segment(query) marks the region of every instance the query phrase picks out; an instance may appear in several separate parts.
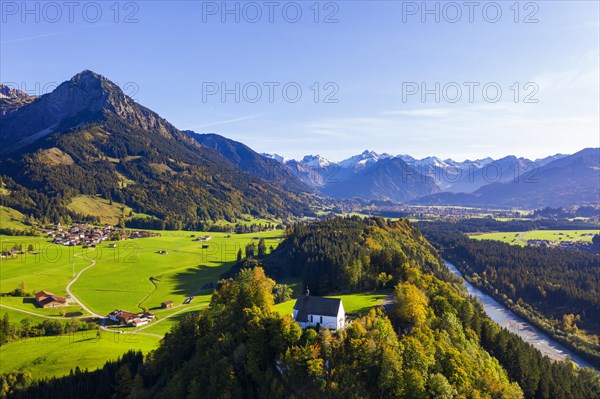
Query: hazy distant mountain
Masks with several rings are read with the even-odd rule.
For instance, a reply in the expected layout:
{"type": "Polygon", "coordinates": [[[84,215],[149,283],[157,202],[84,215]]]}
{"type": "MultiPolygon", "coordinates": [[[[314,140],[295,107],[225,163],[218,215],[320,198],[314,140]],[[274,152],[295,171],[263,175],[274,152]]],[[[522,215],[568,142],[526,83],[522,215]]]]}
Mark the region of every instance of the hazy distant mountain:
{"type": "Polygon", "coordinates": [[[184,131],[189,135],[203,145],[219,152],[232,163],[243,171],[247,172],[273,183],[274,183],[287,190],[295,192],[307,192],[314,191],[312,187],[305,184],[282,163],[270,158],[260,155],[247,146],[241,143],[216,134],[200,134],[190,131],[184,131]]]}
{"type": "Polygon", "coordinates": [[[281,163],[285,163],[288,159],[284,157],[277,154],[260,153],[262,154],[259,154],[267,158],[272,159],[276,161],[281,163]]]}
{"type": "Polygon", "coordinates": [[[323,193],[336,198],[349,198],[353,197],[365,199],[392,200],[392,201],[402,202],[441,191],[431,177],[420,174],[400,158],[387,158],[361,170],[348,179],[335,183],[328,184],[321,189],[323,193]]]}
{"type": "Polygon", "coordinates": [[[534,170],[539,167],[533,162],[524,158],[518,158],[514,156],[508,156],[491,162],[487,162],[478,168],[473,164],[460,168],[459,173],[453,176],[446,178],[444,182],[450,184],[445,191],[456,193],[471,193],[488,184],[508,182],[512,180],[517,180],[520,175],[534,170]]]}
{"type": "Polygon", "coordinates": [[[414,200],[414,203],[422,204],[503,207],[536,208],[549,206],[554,207],[566,207],[578,204],[587,204],[598,205],[600,201],[600,148],[589,148],[568,156],[561,157],[540,167],[521,174],[515,179],[511,179],[504,183],[494,183],[486,185],[470,194],[441,193],[414,200]]]}
{"type": "Polygon", "coordinates": [[[457,161],[430,156],[420,159],[404,154],[393,157],[388,154],[379,154],[368,150],[341,161],[334,161],[318,155],[308,155],[299,161],[287,160],[280,156],[270,156],[283,164],[306,184],[317,189],[324,194],[339,198],[357,197],[367,199],[388,199],[396,201],[403,201],[440,193],[424,200],[447,202],[460,205],[479,203],[470,196],[461,194],[471,194],[488,185],[498,183],[518,182],[541,171],[541,168],[567,156],[559,154],[539,159],[535,161],[510,155],[496,160],[490,157],[473,160],[457,161]],[[389,159],[397,159],[404,163],[401,167],[390,168],[389,159]],[[418,181],[406,178],[409,173],[418,177],[418,181]]]}
{"type": "MultiPolygon", "coordinates": [[[[82,194],[108,197],[131,206],[135,211],[151,214],[163,219],[176,220],[189,224],[212,219],[235,219],[243,214],[288,216],[306,214],[310,210],[303,199],[276,184],[243,171],[217,151],[201,144],[191,136],[180,131],[156,113],[136,103],[111,81],[91,71],[84,71],[58,86],[53,92],[42,96],[10,113],[0,117],[2,142],[11,144],[0,148],[0,171],[26,189],[28,198],[14,199],[14,206],[32,214],[40,202],[46,204],[44,209],[36,212],[48,212],[50,201],[62,210],[71,197],[82,194]]],[[[242,154],[245,146],[232,145],[238,154],[242,154]]],[[[245,155],[254,156],[249,150],[245,155]]]]}
{"type": "Polygon", "coordinates": [[[545,165],[551,162],[565,157],[569,155],[566,154],[557,154],[543,158],[536,159],[534,162],[538,168],[545,165]]]}

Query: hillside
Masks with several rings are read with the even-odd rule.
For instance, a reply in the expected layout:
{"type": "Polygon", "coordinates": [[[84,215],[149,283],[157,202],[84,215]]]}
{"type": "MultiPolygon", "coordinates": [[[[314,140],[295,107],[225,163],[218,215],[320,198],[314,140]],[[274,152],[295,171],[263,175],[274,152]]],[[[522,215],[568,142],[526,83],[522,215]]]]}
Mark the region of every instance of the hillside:
{"type": "Polygon", "coordinates": [[[302,277],[304,287],[308,286],[312,293],[320,295],[336,292],[370,290],[381,288],[380,274],[384,273],[391,279],[384,284],[391,286],[403,278],[401,266],[408,263],[422,270],[440,275],[446,271],[441,260],[433,248],[423,237],[419,231],[406,220],[390,221],[380,218],[372,218],[365,220],[357,216],[349,218],[331,218],[317,223],[295,226],[287,237],[272,254],[263,261],[266,271],[277,278],[288,277],[302,277]]]}
{"type": "Polygon", "coordinates": [[[136,103],[109,80],[90,71],[84,71],[45,95],[0,118],[3,127],[0,140],[13,143],[0,149],[0,167],[11,195],[3,196],[6,204],[23,212],[37,216],[56,219],[68,214],[66,207],[70,198],[79,195],[97,195],[125,204],[138,213],[144,213],[192,227],[201,221],[223,219],[232,220],[243,214],[267,217],[274,216],[285,218],[307,214],[310,210],[300,196],[290,193],[278,185],[241,170],[218,152],[199,143],[150,110],[136,103]]]}
{"type": "Polygon", "coordinates": [[[238,168],[243,171],[275,184],[289,191],[296,192],[313,192],[312,188],[305,184],[284,165],[276,160],[265,157],[257,153],[247,146],[242,143],[232,140],[216,134],[199,134],[189,131],[184,132],[204,146],[211,148],[217,151],[238,168]]]}

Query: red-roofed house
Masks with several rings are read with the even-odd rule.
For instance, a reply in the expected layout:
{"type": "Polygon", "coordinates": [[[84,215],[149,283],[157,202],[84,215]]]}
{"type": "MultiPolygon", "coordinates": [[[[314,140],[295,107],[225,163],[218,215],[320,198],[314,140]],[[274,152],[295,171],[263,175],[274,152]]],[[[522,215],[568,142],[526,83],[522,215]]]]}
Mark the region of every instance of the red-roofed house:
{"type": "Polygon", "coordinates": [[[47,308],[54,307],[63,306],[67,304],[66,298],[59,297],[48,291],[41,291],[35,294],[35,300],[38,305],[43,308],[47,308]]]}

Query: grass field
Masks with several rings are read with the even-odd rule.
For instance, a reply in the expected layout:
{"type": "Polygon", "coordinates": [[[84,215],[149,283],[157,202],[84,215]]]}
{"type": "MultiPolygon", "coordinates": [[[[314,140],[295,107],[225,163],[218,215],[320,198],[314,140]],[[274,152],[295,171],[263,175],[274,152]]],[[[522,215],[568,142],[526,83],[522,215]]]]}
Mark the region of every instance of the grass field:
{"type": "Polygon", "coordinates": [[[15,229],[20,230],[24,230],[30,227],[22,223],[24,216],[22,213],[14,209],[2,206],[0,206],[0,228],[15,229]]]}
{"type": "Polygon", "coordinates": [[[119,242],[116,249],[107,248],[107,244],[103,244],[90,258],[94,256],[98,259],[96,265],[84,274],[72,287],[72,292],[93,310],[101,314],[105,314],[117,308],[133,311],[145,307],[156,310],[157,314],[173,312],[158,309],[163,301],[174,300],[176,310],[189,295],[197,296],[191,305],[209,301],[212,290],[200,290],[203,285],[210,282],[216,283],[220,275],[229,269],[235,261],[238,250],[251,242],[256,242],[253,237],[265,237],[267,248],[271,246],[276,247],[282,232],[276,231],[238,235],[232,235],[228,238],[226,233],[209,233],[213,238],[207,242],[196,242],[191,235],[200,236],[208,233],[197,233],[164,231],[161,237],[149,238],[119,242]],[[158,254],[159,250],[167,251],[166,255],[158,254]]]}
{"type": "MultiPolygon", "coordinates": [[[[98,196],[81,195],[73,198],[71,203],[67,207],[78,214],[87,215],[99,216],[102,224],[110,224],[114,225],[118,223],[119,217],[123,216],[127,217],[133,209],[117,202],[110,203],[110,201],[98,196]]],[[[135,216],[148,216],[143,214],[132,214],[135,216]]]]}
{"type": "MultiPolygon", "coordinates": [[[[69,247],[52,244],[47,238],[0,236],[0,247],[8,249],[19,243],[25,250],[30,244],[34,246],[33,252],[1,260],[0,265],[0,292],[10,292],[24,282],[28,292],[47,290],[61,296],[66,296],[66,286],[76,274],[96,261],[94,265],[85,271],[71,287],[72,293],[93,312],[104,315],[117,308],[134,312],[147,307],[158,317],[151,323],[141,328],[141,332],[157,336],[139,335],[139,344],[135,342],[118,346],[103,337],[100,341],[81,339],[69,343],[66,337],[57,337],[58,344],[50,338],[32,339],[3,345],[1,349],[0,373],[28,368],[36,377],[65,374],[78,363],[82,368],[99,366],[129,349],[151,350],[157,346],[159,338],[187,313],[200,310],[209,303],[213,289],[200,289],[207,282],[216,283],[221,275],[233,265],[238,251],[259,237],[265,238],[267,248],[277,246],[283,237],[281,231],[244,234],[210,233],[174,231],[164,231],[157,237],[119,241],[116,248],[108,248],[109,243],[103,243],[96,249],[85,250],[81,247],[69,247]],[[160,309],[160,303],[172,299],[175,305],[173,309],[160,309]],[[212,240],[205,242],[193,241],[197,236],[212,235],[212,240]],[[189,304],[182,304],[189,295],[196,298],[189,304]],[[158,254],[159,250],[167,251],[166,255],[158,254]],[[44,365],[44,372],[36,371],[44,365]]],[[[28,318],[39,324],[45,317],[61,317],[58,309],[42,309],[35,306],[30,298],[0,297],[0,317],[7,313],[12,323],[28,318]]],[[[86,314],[78,304],[74,302],[65,311],[86,314]]],[[[111,336],[115,333],[104,332],[111,336]]]]}
{"type": "Polygon", "coordinates": [[[129,350],[141,350],[146,353],[157,347],[159,341],[158,337],[135,334],[119,334],[103,331],[100,340],[96,335],[96,331],[89,331],[85,332],[79,332],[71,336],[61,336],[32,338],[10,343],[0,347],[0,367],[2,372],[30,370],[34,379],[55,376],[61,376],[67,374],[78,365],[82,370],[87,369],[91,370],[99,368],[108,360],[113,360],[129,350]]]}
{"type": "Polygon", "coordinates": [[[594,234],[599,234],[600,230],[535,230],[537,231],[515,232],[504,232],[477,234],[470,235],[471,239],[484,240],[493,240],[500,241],[514,245],[525,246],[528,240],[545,240],[554,243],[579,241],[590,242],[594,234]]]}

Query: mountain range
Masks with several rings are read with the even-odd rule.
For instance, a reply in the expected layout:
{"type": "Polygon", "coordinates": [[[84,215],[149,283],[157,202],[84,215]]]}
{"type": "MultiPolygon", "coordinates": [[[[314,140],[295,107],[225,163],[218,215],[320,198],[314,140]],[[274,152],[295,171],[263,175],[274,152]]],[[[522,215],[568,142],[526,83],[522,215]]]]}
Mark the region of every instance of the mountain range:
{"type": "Polygon", "coordinates": [[[367,151],[338,162],[315,155],[309,155],[298,161],[284,158],[278,155],[262,154],[287,166],[308,185],[316,187],[320,192],[335,198],[359,198],[369,200],[386,200],[424,205],[440,205],[514,207],[532,208],[550,206],[569,206],[579,204],[598,205],[600,189],[600,148],[589,148],[571,155],[559,154],[533,160],[517,157],[512,155],[497,159],[487,158],[459,162],[430,156],[422,159],[417,159],[405,154],[395,156],[367,151]]]}
{"type": "Polygon", "coordinates": [[[213,133],[203,134],[180,130],[153,111],[138,104],[108,79],[87,69],[43,96],[32,96],[0,84],[0,139],[5,144],[0,149],[0,168],[4,189],[0,198],[6,204],[28,214],[50,217],[55,213],[65,214],[67,205],[78,195],[98,195],[127,205],[136,212],[190,226],[205,221],[221,219],[234,220],[243,215],[287,217],[313,215],[313,205],[321,198],[383,200],[424,205],[450,205],[524,208],[598,203],[600,188],[600,148],[590,148],[571,155],[559,154],[536,160],[508,156],[498,159],[486,158],[459,162],[430,156],[419,160],[406,154],[396,155],[366,151],[338,162],[316,155],[307,155],[298,161],[275,154],[260,154],[244,144],[213,133]]]}

